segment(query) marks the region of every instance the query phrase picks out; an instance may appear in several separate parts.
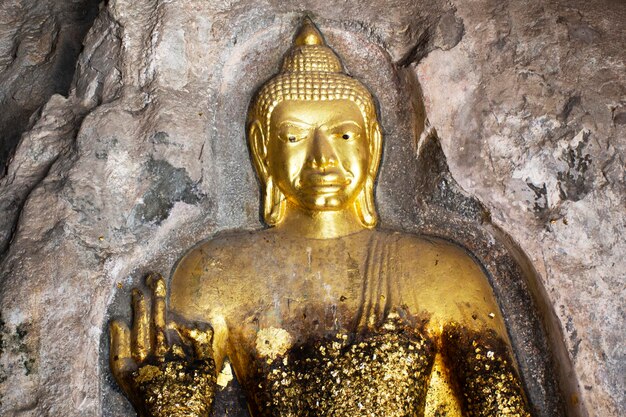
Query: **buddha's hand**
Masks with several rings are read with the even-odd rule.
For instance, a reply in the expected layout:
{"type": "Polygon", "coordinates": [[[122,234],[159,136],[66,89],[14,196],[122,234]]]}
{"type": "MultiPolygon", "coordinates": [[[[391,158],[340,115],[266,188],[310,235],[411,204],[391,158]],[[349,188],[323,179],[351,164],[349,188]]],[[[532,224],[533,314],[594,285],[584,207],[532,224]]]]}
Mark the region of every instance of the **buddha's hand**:
{"type": "Polygon", "coordinates": [[[115,378],[133,404],[140,417],[204,417],[209,415],[215,391],[215,364],[212,353],[213,330],[207,326],[186,327],[166,320],[166,284],[159,274],[151,274],[146,281],[152,292],[152,308],[149,309],[142,290],[135,288],[132,293],[133,317],[132,331],[124,322],[113,321],[110,326],[110,367],[115,378]],[[168,334],[174,342],[168,343],[168,334]]]}

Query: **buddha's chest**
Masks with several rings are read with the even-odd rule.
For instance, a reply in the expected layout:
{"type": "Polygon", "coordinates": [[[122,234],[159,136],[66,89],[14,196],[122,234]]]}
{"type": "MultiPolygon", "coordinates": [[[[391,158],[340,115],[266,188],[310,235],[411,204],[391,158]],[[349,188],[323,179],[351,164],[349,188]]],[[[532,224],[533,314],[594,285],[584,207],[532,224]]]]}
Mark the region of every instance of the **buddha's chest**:
{"type": "Polygon", "coordinates": [[[322,246],[287,247],[282,250],[274,250],[263,259],[258,258],[251,261],[245,271],[240,271],[241,276],[238,281],[249,281],[247,298],[249,301],[247,310],[237,321],[251,322],[260,328],[294,326],[298,328],[313,329],[334,328],[338,319],[340,327],[348,326],[351,315],[356,314],[362,300],[363,290],[368,278],[366,256],[362,251],[326,245],[322,246]]]}
{"type": "Polygon", "coordinates": [[[405,309],[407,315],[415,315],[418,311],[412,308],[407,309],[403,295],[403,271],[393,252],[381,245],[377,248],[367,244],[351,245],[347,242],[314,242],[310,245],[286,245],[272,250],[267,257],[252,257],[239,281],[250,283],[244,286],[246,291],[240,290],[239,294],[246,292],[245,308],[234,310],[229,322],[233,344],[248,353],[255,352],[275,344],[263,338],[277,337],[290,345],[321,339],[339,332],[352,333],[358,329],[381,322],[391,309],[405,309]]]}
{"type": "Polygon", "coordinates": [[[235,319],[236,327],[246,323],[249,344],[257,344],[250,338],[262,329],[275,328],[286,329],[294,339],[299,341],[313,337],[317,337],[338,331],[351,331],[372,315],[382,316],[385,310],[402,305],[402,282],[400,269],[397,263],[371,256],[366,250],[354,251],[331,247],[317,247],[293,248],[290,252],[266,261],[253,263],[248,271],[249,275],[259,277],[260,281],[249,288],[249,301],[245,310],[240,310],[235,319]]]}
{"type": "Polygon", "coordinates": [[[335,416],[352,415],[395,416],[420,416],[428,378],[434,355],[432,344],[422,335],[421,324],[402,303],[402,269],[390,250],[383,245],[376,249],[362,244],[363,250],[353,250],[349,247],[296,247],[269,262],[260,260],[250,263],[250,273],[263,278],[263,284],[250,289],[251,299],[245,314],[238,315],[231,323],[231,359],[260,416],[335,416]],[[386,322],[392,312],[399,312],[402,324],[386,322]]]}

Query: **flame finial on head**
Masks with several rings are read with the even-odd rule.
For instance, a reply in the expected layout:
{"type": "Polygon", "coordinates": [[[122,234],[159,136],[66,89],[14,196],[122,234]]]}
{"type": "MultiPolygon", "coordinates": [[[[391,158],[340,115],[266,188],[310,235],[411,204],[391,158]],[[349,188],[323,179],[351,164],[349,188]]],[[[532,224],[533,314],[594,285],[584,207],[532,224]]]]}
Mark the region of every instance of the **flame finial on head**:
{"type": "Polygon", "coordinates": [[[296,37],[295,38],[294,45],[298,46],[307,45],[325,45],[324,39],[319,31],[308,16],[303,19],[302,25],[296,37]]]}

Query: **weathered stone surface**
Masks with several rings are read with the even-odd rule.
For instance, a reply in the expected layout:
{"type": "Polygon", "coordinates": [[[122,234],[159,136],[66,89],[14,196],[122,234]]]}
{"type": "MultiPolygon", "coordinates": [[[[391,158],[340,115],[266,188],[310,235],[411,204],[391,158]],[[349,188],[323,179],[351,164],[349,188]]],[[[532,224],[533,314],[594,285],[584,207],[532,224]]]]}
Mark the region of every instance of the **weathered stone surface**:
{"type": "Polygon", "coordinates": [[[21,134],[27,127],[32,113],[46,103],[53,93],[67,94],[73,77],[76,59],[81,49],[81,43],[98,12],[98,0],[81,0],[59,1],[52,0],[26,1],[8,0],[0,3],[0,92],[0,175],[4,175],[6,159],[12,154],[21,134]]]}
{"type": "MultiPolygon", "coordinates": [[[[390,1],[367,4],[360,2],[293,2],[112,0],[101,11],[85,41],[68,98],[53,96],[25,134],[0,185],[0,309],[1,313],[0,414],[10,416],[130,416],[132,412],[108,374],[107,323],[110,317],[129,317],[129,291],[149,271],[169,272],[188,247],[222,229],[260,227],[257,183],[248,158],[243,128],[248,102],[255,89],[276,71],[301,16],[309,12],[352,73],[370,86],[378,100],[386,141],[377,194],[383,225],[455,238],[473,251],[492,275],[537,415],[555,416],[564,408],[574,415],[608,416],[626,413],[624,394],[623,306],[624,290],[624,113],[624,7],[616,2],[581,3],[441,2],[390,1]],[[558,400],[548,349],[553,349],[565,398],[558,400]]],[[[221,410],[239,400],[229,391],[220,398],[221,410]]]]}
{"type": "Polygon", "coordinates": [[[572,370],[581,385],[582,398],[591,416],[616,416],[626,413],[625,382],[624,307],[626,259],[625,226],[626,188],[624,170],[626,128],[620,118],[626,110],[625,31],[626,6],[623,2],[511,3],[480,1],[471,8],[460,7],[457,13],[463,20],[466,32],[462,42],[453,51],[434,51],[416,67],[424,92],[429,121],[438,129],[451,172],[463,189],[477,196],[491,211],[493,221],[514,238],[529,257],[538,273],[553,307],[574,366],[572,370]]]}

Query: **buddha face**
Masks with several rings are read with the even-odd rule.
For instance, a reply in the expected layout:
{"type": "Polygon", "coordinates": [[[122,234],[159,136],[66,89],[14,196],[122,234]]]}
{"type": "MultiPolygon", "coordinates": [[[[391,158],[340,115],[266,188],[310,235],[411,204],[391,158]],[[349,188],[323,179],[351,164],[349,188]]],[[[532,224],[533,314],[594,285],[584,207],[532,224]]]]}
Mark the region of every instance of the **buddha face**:
{"type": "Polygon", "coordinates": [[[270,135],[267,141],[266,158],[268,173],[273,179],[275,184],[290,202],[308,210],[342,210],[352,204],[365,183],[371,158],[369,140],[367,136],[365,121],[359,107],[349,99],[327,101],[282,101],[272,112],[269,129],[270,135]]]}

